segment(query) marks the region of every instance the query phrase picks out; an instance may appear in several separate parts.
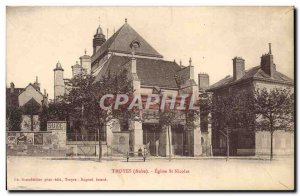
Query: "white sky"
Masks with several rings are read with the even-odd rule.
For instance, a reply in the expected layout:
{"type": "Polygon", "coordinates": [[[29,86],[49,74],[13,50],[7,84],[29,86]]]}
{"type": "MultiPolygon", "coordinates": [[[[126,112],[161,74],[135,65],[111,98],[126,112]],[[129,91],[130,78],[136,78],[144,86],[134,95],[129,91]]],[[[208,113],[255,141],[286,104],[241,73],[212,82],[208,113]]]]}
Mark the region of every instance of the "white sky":
{"type": "Polygon", "coordinates": [[[181,59],[184,65],[188,65],[188,60],[191,56],[196,73],[203,72],[209,73],[211,85],[227,75],[232,75],[232,57],[241,55],[246,61],[246,69],[259,65],[261,55],[268,52],[268,43],[272,42],[272,51],[277,68],[281,72],[292,78],[294,73],[293,61],[294,57],[293,11],[291,7],[193,7],[136,7],[132,8],[128,7],[8,7],[7,12],[7,85],[13,80],[16,87],[24,87],[38,76],[42,89],[47,89],[49,96],[53,98],[54,75],[53,70],[59,59],[65,71],[63,75],[67,78],[71,76],[71,66],[75,64],[79,57],[84,54],[85,47],[90,55],[92,54],[92,40],[99,23],[97,18],[101,17],[101,26],[105,34],[108,27],[110,35],[121,26],[126,18],[131,26],[160,53],[168,60],[176,59],[177,63],[181,59]]]}

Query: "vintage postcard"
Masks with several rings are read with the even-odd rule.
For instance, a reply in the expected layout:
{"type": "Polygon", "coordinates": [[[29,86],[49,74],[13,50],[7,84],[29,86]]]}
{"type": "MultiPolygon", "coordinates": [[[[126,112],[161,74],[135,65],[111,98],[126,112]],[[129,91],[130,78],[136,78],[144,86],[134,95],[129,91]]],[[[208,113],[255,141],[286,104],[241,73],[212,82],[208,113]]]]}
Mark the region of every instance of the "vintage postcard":
{"type": "Polygon", "coordinates": [[[7,187],[8,191],[21,190],[178,190],[222,190],[295,191],[294,156],[295,137],[294,84],[294,7],[62,7],[7,6],[6,11],[6,79],[6,145],[7,187]]]}

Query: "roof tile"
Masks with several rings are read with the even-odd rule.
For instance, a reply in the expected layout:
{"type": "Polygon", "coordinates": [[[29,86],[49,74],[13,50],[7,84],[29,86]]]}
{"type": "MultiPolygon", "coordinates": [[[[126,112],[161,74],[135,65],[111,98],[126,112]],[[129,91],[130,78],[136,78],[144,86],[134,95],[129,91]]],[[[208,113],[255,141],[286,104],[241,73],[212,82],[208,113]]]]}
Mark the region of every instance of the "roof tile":
{"type": "MultiPolygon", "coordinates": [[[[175,62],[155,59],[137,58],[137,74],[141,82],[141,85],[150,86],[155,86],[169,88],[178,88],[175,78],[176,73],[182,68],[175,62]]],[[[96,80],[99,80],[103,74],[107,74],[109,72],[115,74],[120,71],[120,70],[131,62],[130,58],[125,56],[120,56],[112,55],[96,77],[96,80]]]]}
{"type": "Polygon", "coordinates": [[[262,70],[260,66],[256,66],[245,71],[245,73],[243,77],[237,80],[234,80],[232,76],[227,76],[209,87],[208,91],[212,91],[216,89],[218,89],[224,87],[228,85],[232,85],[246,80],[249,79],[266,80],[271,82],[286,83],[292,85],[294,83],[292,79],[277,71],[275,71],[275,73],[273,77],[271,77],[262,70]]]}
{"type": "Polygon", "coordinates": [[[100,48],[96,53],[96,54],[92,56],[92,62],[94,61],[107,52],[118,52],[130,54],[131,52],[130,44],[134,41],[139,41],[140,45],[140,47],[136,49],[135,54],[162,58],[163,56],[160,54],[145,40],[127,23],[126,23],[115,33],[105,42],[103,44],[100,48]]]}

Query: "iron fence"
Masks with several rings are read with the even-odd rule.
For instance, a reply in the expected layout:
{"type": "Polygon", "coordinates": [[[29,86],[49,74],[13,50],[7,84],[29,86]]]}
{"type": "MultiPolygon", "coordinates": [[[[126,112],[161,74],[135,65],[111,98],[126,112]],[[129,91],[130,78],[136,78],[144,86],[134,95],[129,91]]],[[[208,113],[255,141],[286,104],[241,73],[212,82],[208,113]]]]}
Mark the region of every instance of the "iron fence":
{"type": "Polygon", "coordinates": [[[161,149],[170,148],[168,147],[171,146],[171,151],[172,155],[185,156],[192,156],[193,154],[193,138],[191,134],[183,132],[179,133],[170,131],[170,137],[168,134],[169,133],[151,132],[144,131],[143,136],[143,143],[147,148],[151,156],[159,156],[163,153],[161,149]],[[170,140],[171,145],[170,145],[169,144],[169,136],[170,140]]]}
{"type": "MultiPolygon", "coordinates": [[[[67,133],[67,141],[99,141],[99,134],[97,133],[88,133],[84,134],[80,133],[67,133]]],[[[101,132],[100,135],[101,141],[106,141],[106,132],[101,132]]]]}

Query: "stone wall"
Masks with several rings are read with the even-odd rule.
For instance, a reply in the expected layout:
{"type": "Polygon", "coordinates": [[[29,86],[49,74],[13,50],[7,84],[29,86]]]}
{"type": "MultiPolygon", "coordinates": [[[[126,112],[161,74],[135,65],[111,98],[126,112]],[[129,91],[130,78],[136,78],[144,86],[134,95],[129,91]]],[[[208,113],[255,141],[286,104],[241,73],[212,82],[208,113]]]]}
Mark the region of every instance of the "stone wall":
{"type": "MultiPolygon", "coordinates": [[[[273,151],[274,155],[290,155],[294,153],[294,133],[292,132],[279,131],[275,131],[273,137],[273,151]]],[[[256,147],[255,151],[256,155],[270,155],[271,138],[270,133],[271,132],[264,131],[260,131],[256,133],[256,147]]]]}
{"type": "Polygon", "coordinates": [[[25,131],[20,132],[16,132],[10,131],[11,132],[7,132],[7,155],[12,156],[16,155],[31,156],[65,156],[66,154],[66,149],[60,147],[54,142],[56,138],[55,134],[51,132],[23,132],[25,131]]]}

